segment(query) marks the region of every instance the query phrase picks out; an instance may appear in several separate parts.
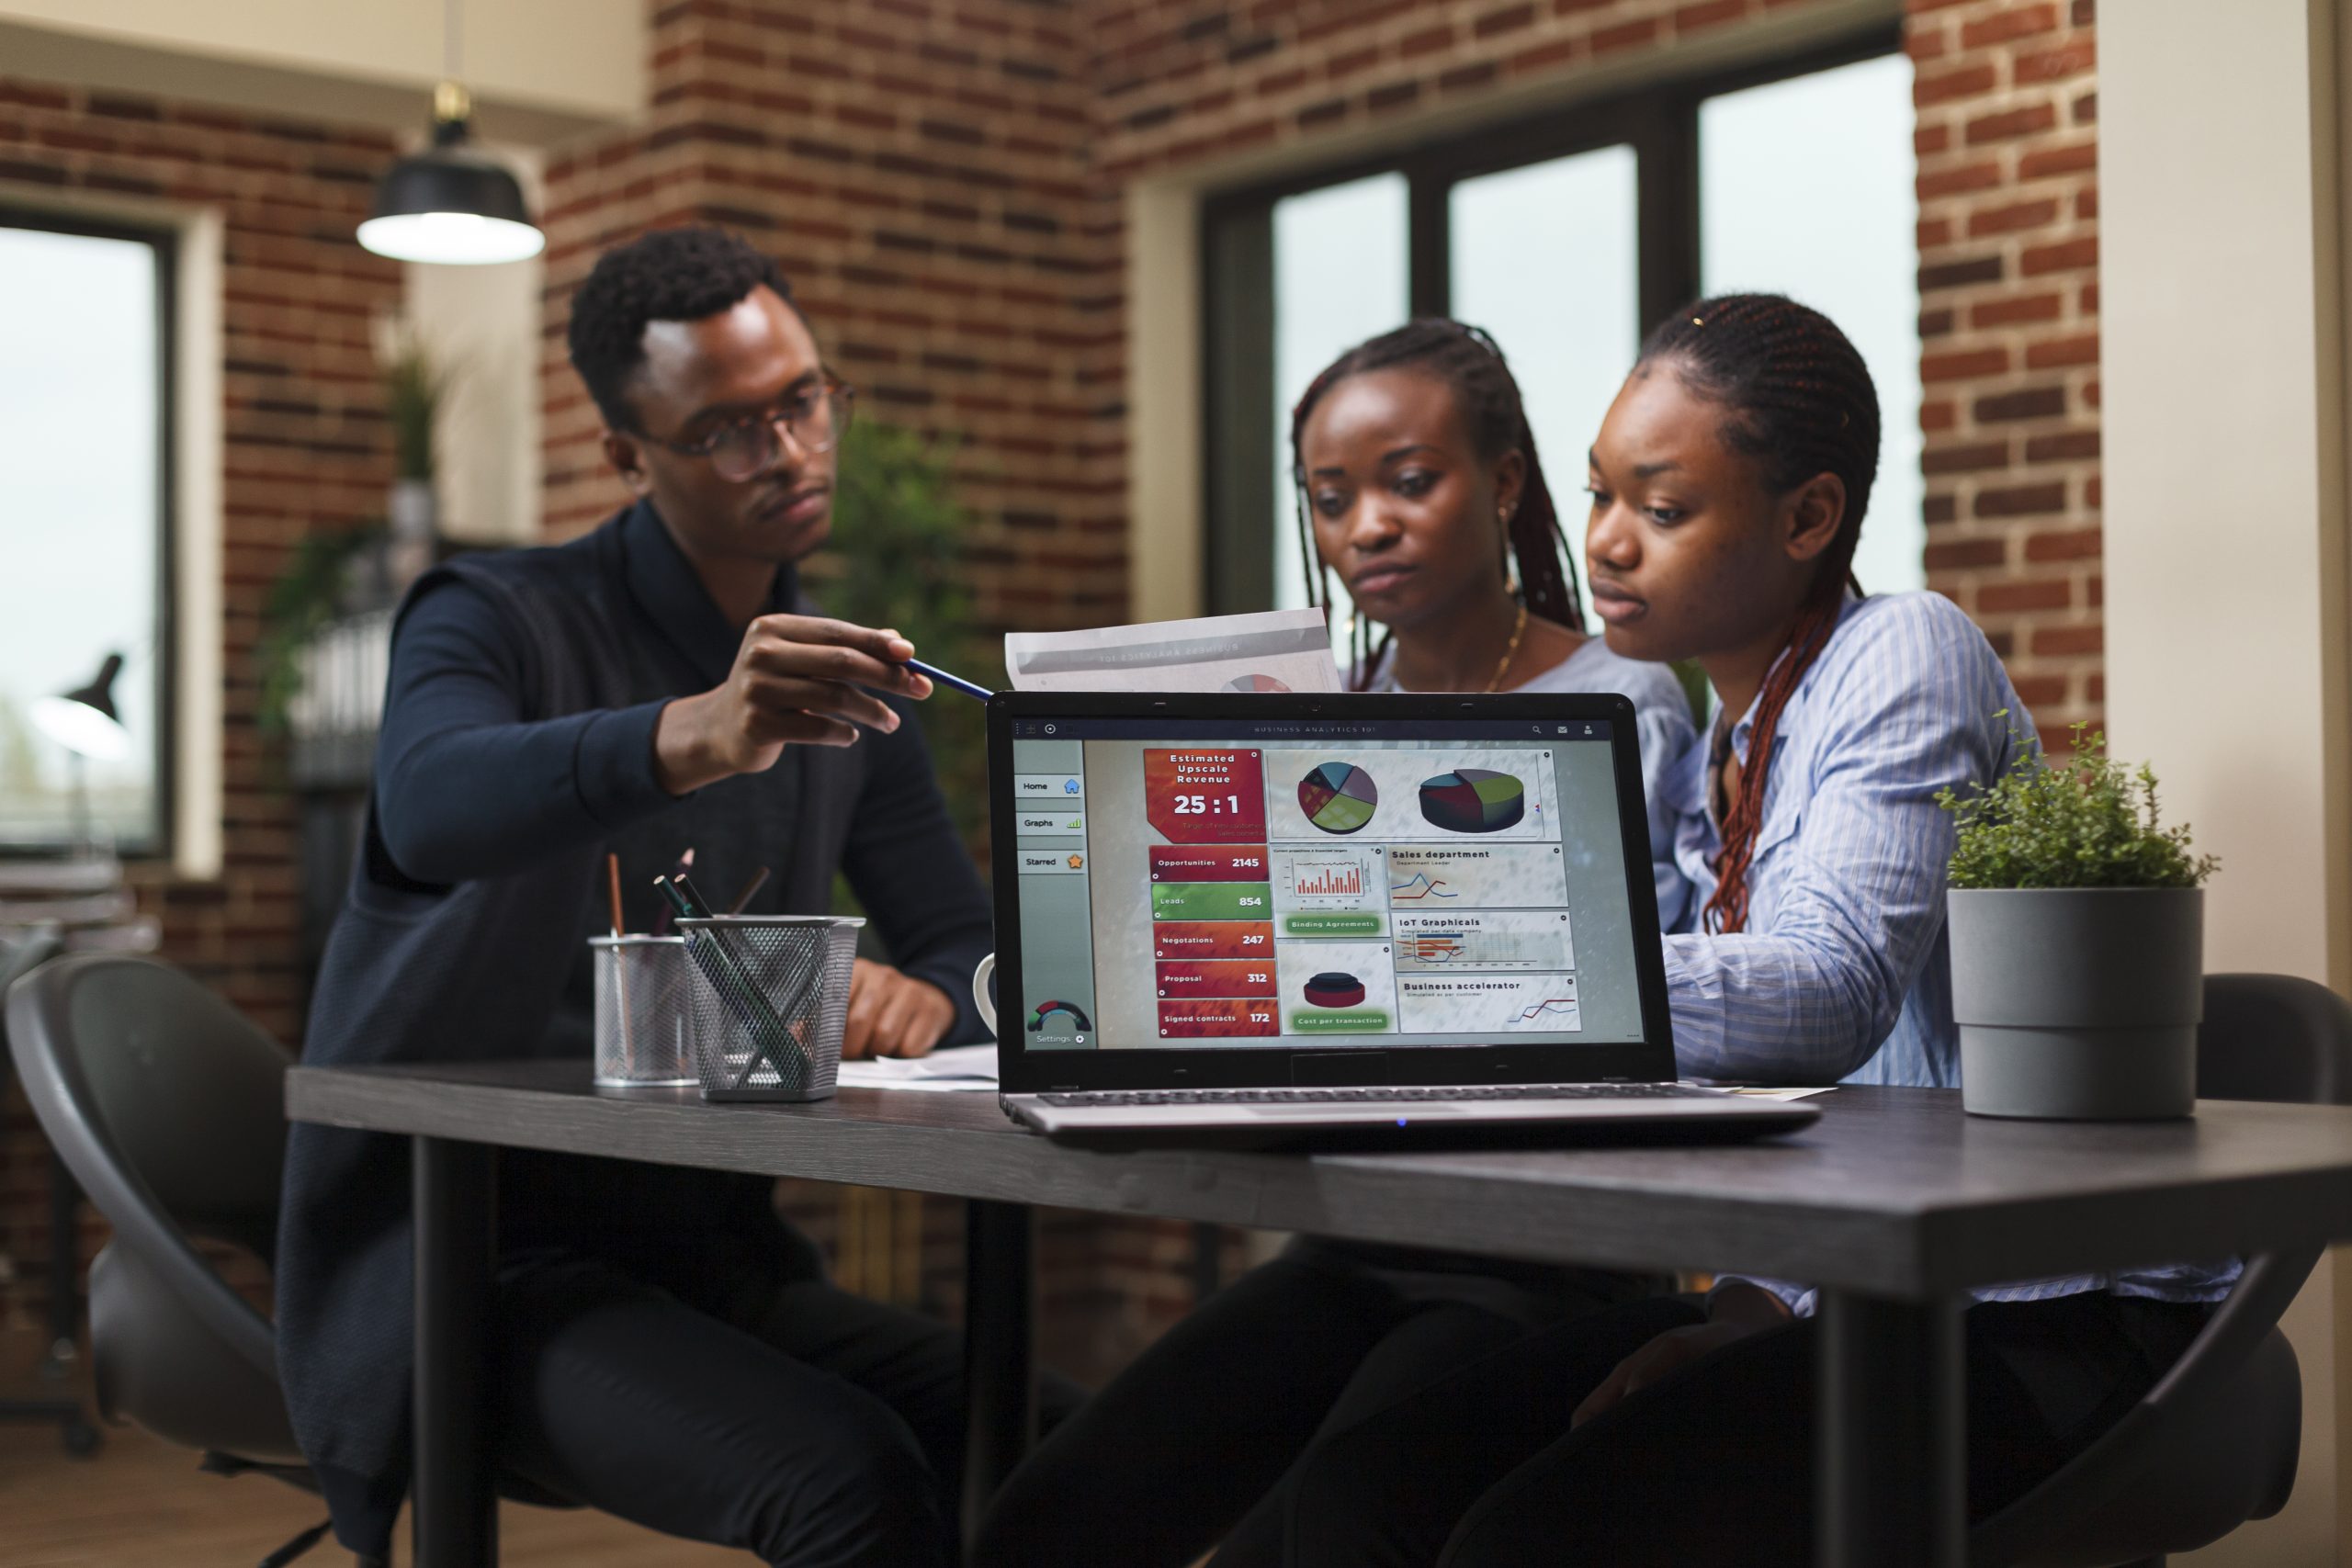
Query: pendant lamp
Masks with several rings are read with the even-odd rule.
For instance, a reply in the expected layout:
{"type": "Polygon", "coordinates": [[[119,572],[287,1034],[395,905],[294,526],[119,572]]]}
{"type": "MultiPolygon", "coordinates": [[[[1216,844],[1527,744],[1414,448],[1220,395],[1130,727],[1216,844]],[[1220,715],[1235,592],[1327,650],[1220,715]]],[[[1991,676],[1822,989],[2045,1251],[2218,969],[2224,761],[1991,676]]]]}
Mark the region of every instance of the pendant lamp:
{"type": "Polygon", "coordinates": [[[356,231],[360,244],[373,253],[408,262],[455,265],[481,265],[525,260],[540,253],[545,237],[532,222],[519,184],[510,171],[469,143],[469,95],[457,80],[458,0],[448,0],[445,21],[445,53],[450,78],[435,87],[432,144],[425,152],[400,160],[379,183],[371,216],[356,231]]]}

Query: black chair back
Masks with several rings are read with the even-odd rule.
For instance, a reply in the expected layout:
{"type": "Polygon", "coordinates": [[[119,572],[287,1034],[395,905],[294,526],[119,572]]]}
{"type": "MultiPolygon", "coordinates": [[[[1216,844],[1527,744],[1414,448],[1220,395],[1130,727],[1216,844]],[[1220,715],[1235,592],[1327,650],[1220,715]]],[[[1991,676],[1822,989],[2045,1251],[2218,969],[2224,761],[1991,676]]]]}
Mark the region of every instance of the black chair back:
{"type": "MultiPolygon", "coordinates": [[[[2137,1406],[2052,1477],[1970,1532],[1972,1568],[2103,1568],[2202,1547],[2245,1522],[2278,1513],[2291,1494],[2299,1456],[2301,1411],[2299,1370],[2291,1347],[2275,1326],[2318,1260],[2316,1249],[2250,1258],[2238,1283],[2182,1358],[2137,1406]]],[[[2199,1098],[2352,1104],[2352,1005],[2325,987],[2291,976],[2219,973],[2206,977],[2198,1066],[2199,1098]]]]}
{"type": "Polygon", "coordinates": [[[149,958],[96,953],[56,960],[28,974],[6,997],[7,1036],[29,1101],[49,1139],[115,1233],[90,1272],[93,1358],[100,1410],[111,1419],[128,1417],[175,1442],[271,1464],[300,1463],[277,1380],[273,1328],[190,1244],[195,1237],[221,1239],[270,1257],[285,1138],[282,1096],[288,1054],[210,991],[181,972],[149,958]]]}

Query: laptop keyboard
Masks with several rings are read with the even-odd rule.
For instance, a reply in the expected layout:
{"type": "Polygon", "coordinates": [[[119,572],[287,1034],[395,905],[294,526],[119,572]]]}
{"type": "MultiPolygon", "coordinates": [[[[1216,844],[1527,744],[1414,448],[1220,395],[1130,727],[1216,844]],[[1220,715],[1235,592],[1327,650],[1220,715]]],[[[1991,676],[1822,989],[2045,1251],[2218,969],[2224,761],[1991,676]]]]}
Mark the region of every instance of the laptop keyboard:
{"type": "Polygon", "coordinates": [[[1102,1091],[1044,1093],[1037,1098],[1055,1107],[1142,1107],[1181,1105],[1340,1104],[1444,1101],[1465,1102],[1541,1100],[1594,1100],[1719,1098],[1713,1091],[1679,1084],[1645,1082],[1556,1085],[1375,1087],[1335,1089],[1250,1089],[1143,1091],[1102,1091]]]}

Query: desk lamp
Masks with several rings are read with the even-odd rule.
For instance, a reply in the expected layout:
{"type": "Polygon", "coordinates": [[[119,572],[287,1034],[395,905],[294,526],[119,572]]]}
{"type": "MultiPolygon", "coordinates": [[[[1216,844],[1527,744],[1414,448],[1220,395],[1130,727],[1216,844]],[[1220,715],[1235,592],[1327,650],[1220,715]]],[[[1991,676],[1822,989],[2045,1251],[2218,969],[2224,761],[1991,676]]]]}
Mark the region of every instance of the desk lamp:
{"type": "Polygon", "coordinates": [[[85,759],[114,761],[128,755],[130,737],[120,722],[111,688],[125,661],[119,653],[107,653],[96,676],[90,682],[60,695],[39,698],[31,705],[30,716],[36,727],[68,752],[71,761],[76,841],[85,846],[92,843],[85,759]]]}

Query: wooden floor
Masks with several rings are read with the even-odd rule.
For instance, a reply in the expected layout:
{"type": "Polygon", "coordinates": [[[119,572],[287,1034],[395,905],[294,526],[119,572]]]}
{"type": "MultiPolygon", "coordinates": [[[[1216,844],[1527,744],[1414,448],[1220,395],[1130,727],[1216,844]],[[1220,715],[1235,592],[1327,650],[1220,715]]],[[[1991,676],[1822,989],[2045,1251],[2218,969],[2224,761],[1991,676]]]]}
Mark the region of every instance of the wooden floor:
{"type": "MultiPolygon", "coordinates": [[[[87,1460],[67,1457],[53,1426],[0,1424],[0,1568],[119,1568],[148,1562],[198,1568],[249,1568],[294,1534],[325,1517],[317,1499],[262,1477],[222,1478],[198,1472],[195,1456],[131,1427],[109,1428],[100,1450],[87,1460]]],[[[501,1513],[502,1562],[509,1568],[736,1568],[755,1562],[750,1555],[671,1540],[592,1511],[547,1511],[506,1504],[501,1513]]],[[[30,1351],[12,1340],[0,1359],[0,1397],[51,1397],[61,1388],[30,1375],[30,1351]]],[[[302,1561],[301,1568],[341,1568],[352,1560],[328,1542],[302,1561]]],[[[408,1560],[403,1522],[395,1561],[408,1560]]]]}

